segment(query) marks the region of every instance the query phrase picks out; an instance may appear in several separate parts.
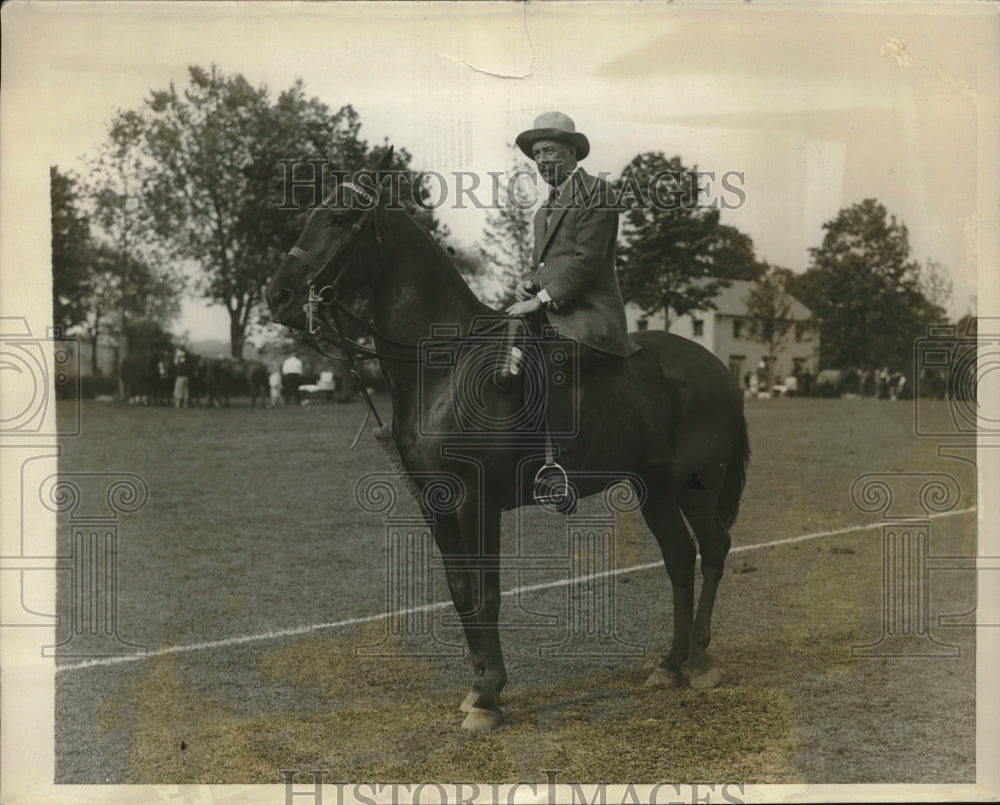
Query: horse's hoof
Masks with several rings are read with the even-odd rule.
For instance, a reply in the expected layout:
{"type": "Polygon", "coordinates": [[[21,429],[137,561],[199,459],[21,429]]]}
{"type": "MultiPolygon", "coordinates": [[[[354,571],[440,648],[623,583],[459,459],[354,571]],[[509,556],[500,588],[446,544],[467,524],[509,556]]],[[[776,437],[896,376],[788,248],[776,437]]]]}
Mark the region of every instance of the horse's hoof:
{"type": "Polygon", "coordinates": [[[707,657],[694,665],[686,667],[686,675],[689,679],[692,688],[699,689],[709,689],[715,687],[718,683],[722,674],[721,669],[711,657],[707,657]]]}
{"type": "Polygon", "coordinates": [[[469,713],[473,708],[479,696],[478,692],[474,691],[470,691],[461,704],[459,710],[464,713],[469,713]]]}
{"type": "Polygon", "coordinates": [[[471,707],[461,726],[464,729],[472,731],[488,731],[496,728],[502,723],[503,717],[499,708],[488,709],[476,707],[471,707]]]}
{"type": "Polygon", "coordinates": [[[682,676],[677,672],[656,666],[651,674],[645,682],[645,687],[660,688],[676,688],[681,686],[682,682],[682,676]]]}

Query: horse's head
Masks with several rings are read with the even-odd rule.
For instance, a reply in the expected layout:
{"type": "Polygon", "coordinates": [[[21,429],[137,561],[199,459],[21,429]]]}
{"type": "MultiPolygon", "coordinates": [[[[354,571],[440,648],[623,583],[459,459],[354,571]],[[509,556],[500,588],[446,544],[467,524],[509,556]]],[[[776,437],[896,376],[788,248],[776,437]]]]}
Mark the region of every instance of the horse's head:
{"type": "MultiPolygon", "coordinates": [[[[375,262],[370,257],[379,246],[378,215],[382,187],[372,181],[363,186],[359,183],[342,183],[323,204],[310,212],[301,235],[285,257],[265,291],[265,296],[273,321],[298,329],[304,329],[307,319],[306,308],[319,299],[330,300],[341,290],[348,290],[369,284],[374,280],[375,262]]],[[[391,147],[373,171],[364,175],[377,176],[389,167],[393,152],[391,147]]]]}

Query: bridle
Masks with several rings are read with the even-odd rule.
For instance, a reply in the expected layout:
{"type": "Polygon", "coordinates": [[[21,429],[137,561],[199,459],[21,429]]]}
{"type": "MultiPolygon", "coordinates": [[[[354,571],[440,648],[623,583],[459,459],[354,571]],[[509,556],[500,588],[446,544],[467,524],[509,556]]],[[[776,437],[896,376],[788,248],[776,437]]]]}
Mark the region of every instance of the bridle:
{"type": "Polygon", "coordinates": [[[296,336],[313,349],[328,358],[349,363],[351,375],[359,384],[368,407],[368,412],[350,448],[356,446],[371,414],[381,429],[384,425],[357,367],[357,357],[370,358],[384,357],[347,336],[340,322],[340,312],[344,313],[374,335],[375,329],[355,316],[339,301],[340,285],[344,275],[343,263],[371,220],[374,227],[379,261],[384,261],[383,242],[377,214],[379,199],[378,191],[373,195],[356,184],[348,182],[343,185],[365,200],[368,207],[350,229],[330,256],[321,262],[315,255],[297,246],[291,247],[288,254],[314,271],[307,281],[306,331],[295,331],[296,336]],[[330,341],[344,352],[344,357],[332,355],[319,345],[330,341]],[[332,331],[334,338],[323,337],[324,327],[332,331]],[[328,282],[328,274],[335,272],[332,282],[328,282]]]}
{"type": "MultiPolygon", "coordinates": [[[[402,342],[385,334],[353,313],[340,299],[340,285],[345,275],[343,264],[369,225],[374,228],[379,263],[385,262],[384,242],[378,216],[379,195],[348,181],[342,185],[361,197],[366,205],[366,209],[345,235],[332,254],[323,259],[297,246],[290,247],[288,254],[314,271],[307,281],[307,297],[304,309],[306,316],[306,330],[294,330],[295,335],[311,348],[330,359],[350,362],[353,370],[355,359],[381,359],[393,361],[415,362],[420,360],[420,345],[402,342]],[[347,336],[342,325],[343,318],[402,353],[392,354],[375,349],[347,336]],[[333,355],[321,348],[320,344],[330,344],[343,350],[347,358],[333,355]]],[[[502,319],[495,325],[486,328],[486,332],[503,325],[502,319]]]]}
{"type": "Polygon", "coordinates": [[[379,264],[385,261],[384,242],[378,214],[380,195],[350,182],[342,184],[364,200],[367,208],[353,224],[332,253],[323,260],[305,249],[293,245],[287,254],[313,270],[306,283],[307,295],[304,311],[306,315],[306,330],[292,329],[295,336],[312,349],[332,360],[349,362],[354,373],[356,359],[380,359],[400,361],[418,360],[412,353],[418,349],[417,345],[403,343],[380,332],[370,323],[357,316],[340,299],[341,283],[345,275],[344,264],[367,228],[371,226],[374,230],[379,264]],[[345,319],[385,343],[404,351],[403,355],[379,351],[347,336],[341,321],[345,319]],[[340,348],[346,357],[331,354],[321,347],[325,344],[340,348]]]}
{"type": "MultiPolygon", "coordinates": [[[[346,361],[350,367],[350,373],[359,383],[370,414],[374,415],[379,427],[383,428],[383,421],[379,415],[357,368],[357,360],[374,359],[394,361],[419,362],[421,358],[420,345],[401,342],[380,332],[370,322],[365,322],[340,301],[341,283],[345,275],[344,264],[369,225],[373,226],[379,262],[385,263],[384,243],[378,217],[380,191],[371,192],[351,182],[342,185],[363,199],[368,207],[354,223],[331,254],[323,259],[296,245],[289,249],[288,255],[313,271],[307,282],[307,297],[304,309],[306,316],[306,331],[295,330],[295,335],[305,344],[327,358],[338,361],[346,361]],[[342,317],[381,341],[405,353],[393,355],[367,346],[347,336],[342,323],[342,317]],[[332,354],[321,347],[328,343],[342,350],[343,357],[332,354]]],[[[350,448],[355,447],[367,422],[367,415],[350,448]]],[[[503,326],[507,320],[501,318],[485,331],[503,326]]]]}
{"type": "Polygon", "coordinates": [[[380,262],[384,259],[382,235],[377,216],[378,194],[372,196],[368,191],[353,183],[346,183],[342,186],[351,190],[366,202],[367,208],[342,239],[335,250],[322,262],[314,254],[297,246],[292,246],[287,255],[301,262],[313,271],[307,282],[308,295],[305,310],[307,321],[306,335],[314,337],[320,334],[319,310],[321,305],[331,306],[338,303],[340,284],[344,276],[342,263],[349,255],[352,248],[362,235],[369,222],[373,223],[380,262]],[[331,283],[328,278],[332,272],[334,276],[331,283]]]}

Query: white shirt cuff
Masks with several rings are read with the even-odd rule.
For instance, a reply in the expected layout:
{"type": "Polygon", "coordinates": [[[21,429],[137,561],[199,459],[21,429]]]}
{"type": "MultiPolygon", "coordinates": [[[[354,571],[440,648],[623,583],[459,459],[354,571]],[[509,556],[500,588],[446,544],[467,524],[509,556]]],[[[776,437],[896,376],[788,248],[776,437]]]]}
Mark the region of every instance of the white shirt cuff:
{"type": "Polygon", "coordinates": [[[542,289],[536,294],[536,298],[538,298],[546,307],[553,303],[553,301],[551,297],[548,293],[546,289],[542,289]]]}

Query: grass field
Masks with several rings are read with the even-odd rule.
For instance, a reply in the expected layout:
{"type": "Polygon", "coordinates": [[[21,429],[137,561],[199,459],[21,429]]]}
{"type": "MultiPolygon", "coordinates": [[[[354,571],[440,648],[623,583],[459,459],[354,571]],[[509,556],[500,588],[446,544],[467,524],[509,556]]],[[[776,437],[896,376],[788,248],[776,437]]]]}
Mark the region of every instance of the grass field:
{"type": "MultiPolygon", "coordinates": [[[[974,465],[937,456],[938,440],[914,436],[912,402],[784,399],[748,403],[753,462],[716,611],[712,648],[725,673],[718,689],[647,691],[641,684],[669,640],[670,592],[663,567],[626,572],[615,579],[615,624],[620,642],[643,647],[645,655],[542,659],[538,648],[557,641],[565,628],[567,587],[547,587],[504,598],[502,633],[510,681],[504,693],[507,724],[487,736],[458,730],[469,674],[463,659],[403,656],[404,646],[388,642],[389,657],[355,657],[354,646],[379,642],[385,634],[386,578],[386,523],[354,502],[355,484],[364,474],[389,468],[372,437],[347,450],[364,412],[359,404],[261,411],[148,409],[86,403],[81,435],[65,439],[61,472],[135,472],[149,485],[149,502],[120,521],[118,627],[121,638],[148,646],[153,655],[138,661],[89,664],[66,657],[56,678],[56,780],[62,783],[280,783],[282,768],[325,768],[335,780],[544,780],[544,769],[560,769],[563,781],[733,781],[749,783],[968,782],[975,779],[975,630],[938,625],[938,616],[969,613],[977,602],[972,571],[931,571],[927,588],[932,638],[961,648],[960,657],[852,658],[851,646],[875,642],[883,631],[882,535],[879,515],[860,511],[850,500],[851,484],[864,473],[921,473],[946,473],[961,486],[955,511],[975,506],[974,465]]],[[[564,520],[537,510],[505,514],[504,550],[548,555],[567,551],[564,520]]],[[[618,568],[640,568],[659,559],[658,548],[639,517],[619,514],[614,535],[618,568]]],[[[931,556],[975,554],[975,514],[952,514],[932,520],[931,556]]],[[[552,568],[505,575],[507,590],[560,578],[552,568]]],[[[434,612],[437,636],[460,643],[444,608],[434,612]]],[[[947,423],[947,403],[928,403],[924,415],[947,423]]],[[[434,573],[433,600],[447,600],[442,574],[434,573]]],[[[417,511],[401,490],[397,515],[417,511]]],[[[597,512],[601,503],[591,498],[581,510],[597,512]]]]}

